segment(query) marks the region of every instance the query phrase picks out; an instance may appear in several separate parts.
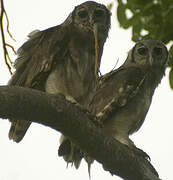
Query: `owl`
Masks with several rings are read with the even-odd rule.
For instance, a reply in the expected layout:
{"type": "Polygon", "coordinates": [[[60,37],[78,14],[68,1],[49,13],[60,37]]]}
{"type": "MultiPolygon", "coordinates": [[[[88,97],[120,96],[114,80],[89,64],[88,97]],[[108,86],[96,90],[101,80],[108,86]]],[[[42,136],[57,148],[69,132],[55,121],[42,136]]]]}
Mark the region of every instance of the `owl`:
{"type": "Polygon", "coordinates": [[[134,143],[129,139],[129,135],[130,135],[139,130],[143,123],[150,106],[154,92],[159,83],[160,83],[165,71],[166,66],[168,57],[168,53],[167,49],[162,42],[154,40],[144,40],[137,43],[136,44],[129,53],[129,54],[124,64],[119,68],[105,75],[101,78],[100,83],[90,104],[89,108],[93,114],[94,114],[98,117],[99,121],[103,126],[102,130],[105,135],[113,137],[120,142],[130,147],[135,147],[134,143]]]}
{"type": "MultiPolygon", "coordinates": [[[[88,106],[89,111],[93,114],[97,116],[98,122],[104,135],[108,137],[113,137],[121,143],[126,145],[142,155],[146,156],[148,155],[141,150],[136,148],[133,142],[129,139],[129,135],[130,135],[139,130],[143,123],[150,106],[154,92],[159,83],[160,83],[165,71],[166,66],[168,57],[168,53],[167,49],[162,42],[154,40],[144,40],[137,43],[136,44],[129,53],[127,58],[124,64],[119,68],[101,77],[98,85],[94,93],[91,101],[88,106]]],[[[93,160],[87,154],[82,152],[78,147],[73,148],[75,156],[80,158],[80,160],[84,157],[88,164],[88,169],[90,174],[90,167],[93,160]]],[[[66,145],[71,143],[66,140],[66,145]]],[[[61,151],[61,146],[58,150],[61,151]]]]}
{"type": "MultiPolygon", "coordinates": [[[[88,1],[76,7],[62,24],[42,31],[35,31],[29,34],[29,40],[24,43],[18,51],[18,57],[15,63],[16,71],[9,82],[9,86],[21,86],[35,89],[49,93],[54,94],[62,93],[67,99],[85,106],[91,98],[92,90],[97,85],[99,68],[104,44],[106,40],[110,26],[110,12],[105,6],[92,1],[88,1]]],[[[24,136],[31,123],[31,122],[15,120],[11,120],[11,127],[9,133],[9,138],[14,140],[16,142],[20,142],[24,136]]]]}

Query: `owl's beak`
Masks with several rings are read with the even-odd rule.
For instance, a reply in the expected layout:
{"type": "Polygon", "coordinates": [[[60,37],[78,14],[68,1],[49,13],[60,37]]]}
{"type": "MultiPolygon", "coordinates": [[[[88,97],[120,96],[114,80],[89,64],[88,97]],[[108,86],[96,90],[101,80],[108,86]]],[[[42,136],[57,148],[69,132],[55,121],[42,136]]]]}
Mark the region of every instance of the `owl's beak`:
{"type": "Polygon", "coordinates": [[[93,15],[90,15],[89,18],[89,22],[90,26],[93,26],[95,22],[94,21],[93,15]]]}
{"type": "Polygon", "coordinates": [[[153,58],[150,54],[149,59],[149,63],[151,67],[153,64],[153,58]]]}

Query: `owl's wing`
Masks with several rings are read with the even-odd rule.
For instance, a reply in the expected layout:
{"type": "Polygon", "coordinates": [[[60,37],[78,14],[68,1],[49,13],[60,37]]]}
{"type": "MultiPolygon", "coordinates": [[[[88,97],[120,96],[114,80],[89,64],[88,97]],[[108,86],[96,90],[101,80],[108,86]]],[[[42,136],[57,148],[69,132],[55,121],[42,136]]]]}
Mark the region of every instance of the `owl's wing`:
{"type": "Polygon", "coordinates": [[[89,106],[90,111],[98,117],[100,122],[104,124],[104,120],[108,119],[108,117],[109,117],[115,113],[121,108],[127,105],[131,100],[131,99],[135,97],[143,83],[145,79],[145,76],[143,72],[140,68],[133,67],[129,68],[124,67],[120,67],[120,68],[105,75],[100,79],[100,84],[96,91],[94,96],[89,106]]]}
{"type": "MultiPolygon", "coordinates": [[[[36,89],[44,91],[44,85],[47,77],[53,66],[59,63],[64,60],[64,57],[68,50],[68,44],[69,38],[68,27],[66,26],[60,25],[48,29],[43,31],[35,31],[29,35],[30,39],[22,45],[22,46],[18,51],[18,57],[15,63],[16,71],[9,82],[10,87],[12,85],[27,87],[36,89]]],[[[11,127],[9,133],[9,138],[15,140],[13,141],[19,142],[24,136],[31,123],[28,121],[10,120],[12,122],[11,127]]]]}
{"type": "Polygon", "coordinates": [[[18,53],[18,57],[15,62],[15,65],[16,71],[9,82],[9,85],[15,85],[33,88],[43,90],[45,90],[41,88],[41,84],[45,82],[45,78],[46,79],[48,74],[51,70],[54,64],[58,63],[62,60],[65,55],[67,51],[67,44],[69,39],[68,32],[67,28],[63,26],[59,25],[48,29],[43,31],[38,31],[34,32],[29,35],[29,40],[23,44],[21,48],[19,48],[18,53]]]}

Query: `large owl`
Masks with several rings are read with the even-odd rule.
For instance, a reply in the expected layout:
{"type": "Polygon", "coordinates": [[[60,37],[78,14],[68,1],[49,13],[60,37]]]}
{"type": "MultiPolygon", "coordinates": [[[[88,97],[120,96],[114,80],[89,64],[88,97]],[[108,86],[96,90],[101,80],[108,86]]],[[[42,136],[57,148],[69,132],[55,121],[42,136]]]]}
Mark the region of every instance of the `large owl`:
{"type": "MultiPolygon", "coordinates": [[[[129,53],[128,57],[124,64],[119,68],[101,77],[99,84],[90,103],[88,108],[92,114],[96,115],[98,119],[98,123],[102,124],[102,131],[105,136],[113,137],[120,142],[127,145],[131,148],[136,149],[134,143],[129,139],[129,135],[133,134],[135,132],[140,128],[144,121],[147,113],[149,109],[155,89],[161,81],[164,74],[167,62],[168,54],[167,48],[161,42],[153,40],[143,40],[145,41],[138,42],[129,53]]],[[[90,164],[94,161],[89,157],[86,154],[81,152],[79,148],[75,147],[75,152],[79,154],[80,160],[84,157],[88,163],[90,170],[90,164]]],[[[70,143],[67,140],[66,144],[70,143]]]]}
{"type": "MultiPolygon", "coordinates": [[[[88,1],[74,8],[74,10],[62,24],[42,31],[35,31],[29,35],[29,40],[23,44],[21,48],[18,51],[18,57],[15,63],[16,71],[9,82],[9,86],[14,85],[32,88],[47,92],[48,93],[56,94],[60,93],[64,94],[66,98],[79,103],[84,106],[87,104],[91,96],[92,89],[94,88],[97,83],[99,67],[105,41],[107,37],[110,26],[110,12],[105,6],[92,1],[88,1]]],[[[11,127],[9,133],[9,138],[17,142],[21,141],[31,123],[17,120],[11,120],[11,127]]]]}

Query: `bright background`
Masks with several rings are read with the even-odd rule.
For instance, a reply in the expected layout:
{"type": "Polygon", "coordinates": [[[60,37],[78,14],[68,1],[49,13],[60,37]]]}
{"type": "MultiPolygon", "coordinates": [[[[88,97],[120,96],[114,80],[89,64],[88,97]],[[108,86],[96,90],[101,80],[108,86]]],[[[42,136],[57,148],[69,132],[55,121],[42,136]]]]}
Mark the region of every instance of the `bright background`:
{"type": "MultiPolygon", "coordinates": [[[[10,123],[6,120],[0,122],[0,180],[34,180],[39,179],[43,180],[72,179],[78,179],[89,180],[86,163],[82,162],[80,167],[77,171],[72,167],[66,168],[66,164],[63,159],[58,157],[57,152],[60,133],[57,132],[49,128],[33,123],[29,129],[26,135],[21,143],[17,144],[8,139],[8,131],[10,127],[10,123]]],[[[156,89],[151,107],[147,115],[145,123],[139,131],[131,137],[137,146],[145,151],[150,155],[152,163],[159,173],[161,179],[166,180],[172,180],[173,178],[172,170],[173,154],[173,124],[172,120],[173,114],[173,92],[170,90],[168,82],[168,69],[166,75],[163,79],[161,85],[156,89]]],[[[62,23],[75,6],[83,2],[82,0],[65,0],[61,1],[53,0],[29,0],[8,0],[4,1],[10,22],[10,29],[12,33],[17,41],[16,44],[7,38],[8,43],[12,43],[17,50],[27,39],[27,35],[32,31],[36,29],[42,30],[55,25],[62,23]]],[[[117,67],[121,65],[126,58],[128,50],[129,50],[133,47],[134,43],[131,42],[131,30],[124,30],[119,27],[116,17],[116,2],[112,11],[112,24],[108,39],[105,45],[101,68],[102,73],[106,73],[112,69],[118,60],[119,60],[117,67]]],[[[91,176],[92,180],[101,179],[114,179],[118,180],[118,177],[113,177],[107,172],[103,170],[101,165],[95,162],[91,170],[91,176]]],[[[2,46],[0,46],[0,85],[4,85],[8,82],[10,75],[6,67],[3,62],[2,46]]],[[[99,2],[106,5],[111,1],[101,0],[99,2]]],[[[11,53],[12,60],[13,59],[17,58],[11,53]]]]}

